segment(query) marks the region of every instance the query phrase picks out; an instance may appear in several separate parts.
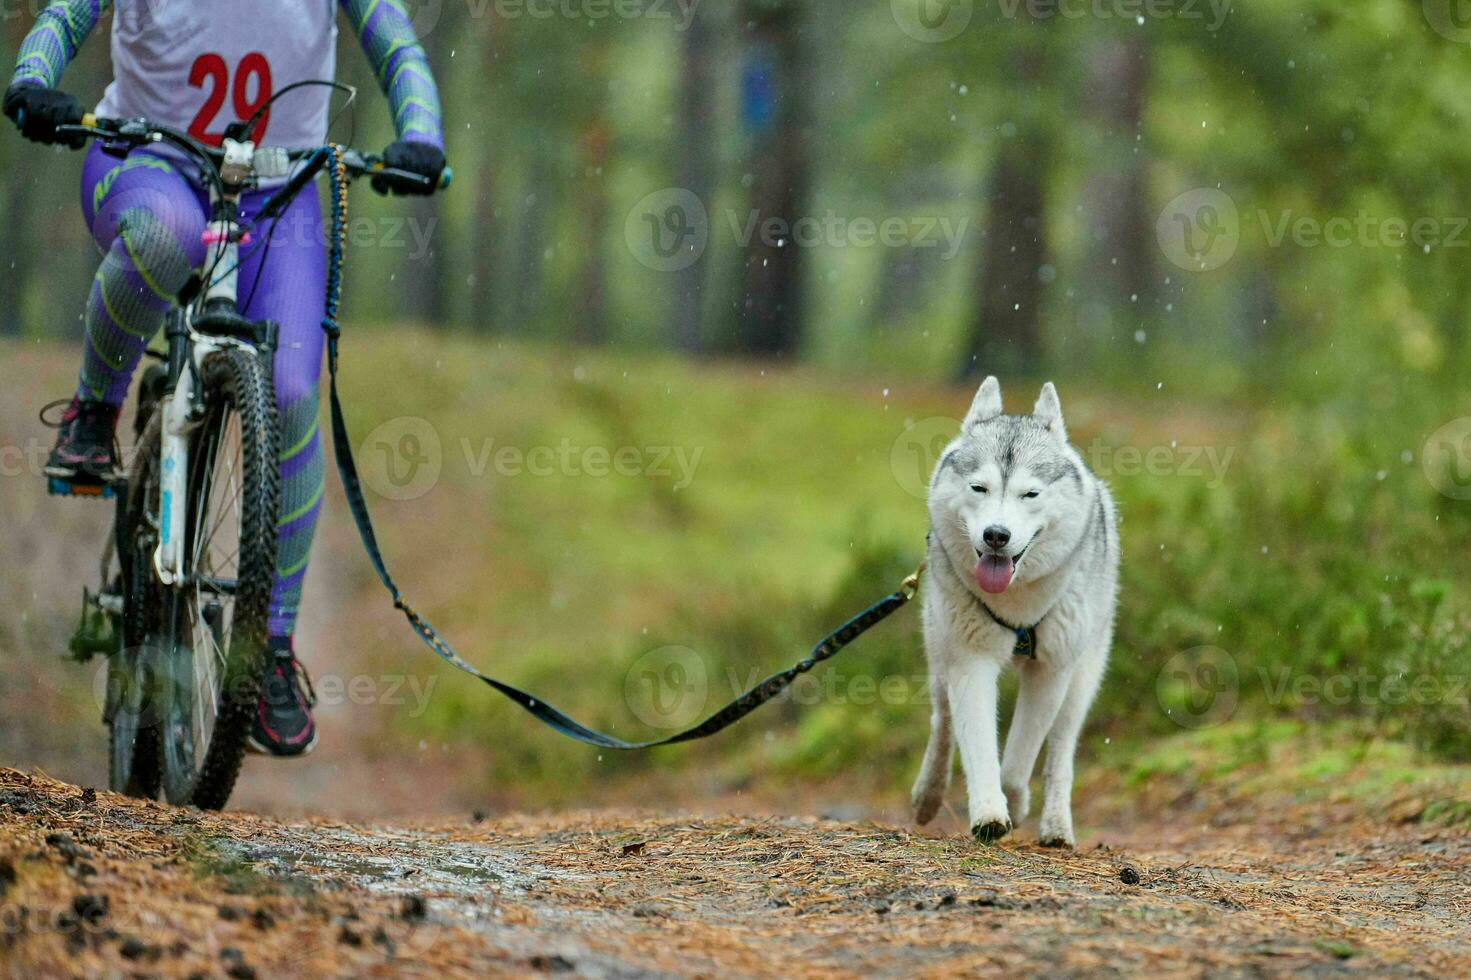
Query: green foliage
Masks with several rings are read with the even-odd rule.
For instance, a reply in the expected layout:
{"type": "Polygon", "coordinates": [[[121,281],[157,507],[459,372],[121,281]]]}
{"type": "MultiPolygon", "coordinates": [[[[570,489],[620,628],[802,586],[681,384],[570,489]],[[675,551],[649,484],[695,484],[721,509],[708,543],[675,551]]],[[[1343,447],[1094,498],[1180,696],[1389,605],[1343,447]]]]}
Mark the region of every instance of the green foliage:
{"type": "MultiPolygon", "coordinates": [[[[906,3],[779,2],[744,4],[613,5],[641,15],[589,16],[600,4],[562,6],[555,16],[529,16],[521,5],[444,3],[419,18],[444,94],[450,155],[462,179],[448,197],[428,206],[357,197],[353,213],[372,222],[413,218],[432,246],[379,240],[354,254],[348,305],[410,320],[565,341],[600,303],[613,341],[644,348],[670,345],[673,296],[691,282],[640,266],[624,240],[625,220],[638,200],[685,180],[692,150],[681,112],[694,99],[708,118],[710,245],[695,277],[703,284],[707,347],[725,347],[741,304],[741,272],[748,257],[729,227],[746,207],[754,140],[741,121],[741,81],[763,11],[789,13],[805,66],[797,83],[817,93],[803,135],[812,172],[802,215],[968,221],[970,231],[960,252],[892,274],[906,250],[821,242],[805,265],[805,354],[827,366],[951,376],[973,324],[981,240],[990,232],[987,176],[997,155],[1016,138],[1046,141],[1047,353],[1059,368],[1125,378],[1144,370],[1224,393],[1246,376],[1329,400],[1372,364],[1404,383],[1447,379],[1465,367],[1467,308],[1460,280],[1467,237],[1455,229],[1471,209],[1461,176],[1471,164],[1471,133],[1460,101],[1471,82],[1464,46],[1436,32],[1421,5],[1401,1],[1149,4],[1142,22],[1119,14],[1134,4],[976,3],[965,30],[951,40],[925,44],[900,28],[906,3]],[[1224,190],[1239,213],[1240,248],[1230,263],[1207,273],[1184,271],[1167,262],[1152,233],[1164,203],[1195,187],[1224,190]],[[1377,222],[1431,220],[1442,238],[1428,248],[1356,234],[1343,247],[1279,237],[1281,222],[1356,220],[1361,213],[1377,222]],[[1110,45],[1128,44],[1143,77],[1137,133],[1124,131],[1099,108],[1110,45]],[[1130,239],[1099,245],[1097,180],[1139,169],[1146,188],[1130,239]],[[1149,296],[1099,292],[1096,264],[1132,251],[1147,259],[1149,296]],[[707,74],[689,78],[693,16],[709,39],[707,74]]],[[[84,286],[96,260],[74,206],[75,158],[6,136],[0,140],[0,165],[14,175],[0,201],[13,237],[41,244],[46,264],[20,256],[0,273],[0,301],[24,314],[3,324],[32,334],[73,336],[75,307],[54,301],[59,289],[84,286]]],[[[389,118],[350,31],[338,57],[343,77],[363,92],[333,135],[371,148],[390,139],[389,118]]],[[[99,35],[84,47],[65,84],[90,103],[106,83],[106,46],[99,35]]],[[[30,18],[14,17],[0,36],[0,63],[10,59],[30,18]]]]}
{"type": "MultiPolygon", "coordinates": [[[[491,5],[446,4],[428,43],[445,95],[450,156],[461,178],[450,195],[424,205],[354,196],[354,218],[418,220],[432,248],[374,242],[350,252],[345,309],[355,432],[403,415],[433,420],[445,449],[445,475],[424,499],[377,504],[402,579],[468,655],[600,726],[646,734],[622,695],[631,669],[649,651],[674,644],[694,651],[708,676],[710,705],[803,654],[805,645],[897,581],[922,551],[924,508],[894,478],[888,452],[907,422],[961,413],[970,393],[931,387],[956,372],[974,322],[984,236],[998,234],[987,190],[994,160],[1017,138],[1046,142],[1044,354],[1029,370],[1059,375],[1073,435],[1119,495],[1125,547],[1123,604],[1112,668],[1091,725],[1112,740],[1177,732],[1195,691],[1174,657],[1211,646],[1234,667],[1237,721],[1337,720],[1459,760],[1471,759],[1466,539],[1471,507],[1437,492],[1422,473],[1428,433],[1467,412],[1466,173],[1471,172],[1471,59],[1406,0],[1281,0],[1187,18],[1028,17],[1028,3],[981,4],[959,38],[927,44],[899,29],[896,4],[697,4],[710,38],[707,85],[689,84],[690,32],[671,20],[504,17],[491,5]],[[806,216],[968,222],[969,232],[955,255],[818,243],[803,264],[806,329],[796,368],[683,363],[656,352],[673,344],[672,312],[691,281],[640,265],[625,239],[625,218],[645,196],[685,181],[694,148],[681,120],[690,97],[708,109],[710,246],[696,267],[705,349],[726,349],[742,306],[746,252],[734,241],[760,145],[741,120],[741,82],[757,7],[796,12],[810,98],[806,216]],[[694,477],[502,476],[478,454],[497,446],[673,447],[701,454],[694,477]],[[1221,268],[1194,272],[1173,265],[1154,236],[1164,203],[1198,188],[1224,191],[1237,211],[1238,248],[1221,268]],[[1101,113],[1096,98],[1112,85],[1099,57],[1122,43],[1144,68],[1137,129],[1101,113]],[[1099,241],[1099,188],[1126,171],[1144,187],[1127,239],[1099,241]],[[1108,292],[1096,273],[1124,253],[1142,258],[1148,290],[1108,292]],[[1356,228],[1361,215],[1375,223],[1430,221],[1442,239],[1426,246],[1356,228]],[[609,350],[567,349],[597,304],[605,306],[609,350]],[[1294,234],[1300,220],[1355,226],[1342,246],[1294,234]],[[1123,465],[1124,449],[1164,453],[1164,469],[1123,465]],[[1190,452],[1210,450],[1225,468],[1218,476],[1190,452]]],[[[911,614],[885,625],[822,673],[810,704],[793,697],[708,746],[602,758],[539,733],[472,682],[443,678],[424,716],[398,720],[404,738],[493,744],[492,786],[512,771],[530,794],[574,799],[598,781],[698,777],[727,790],[754,778],[810,780],[861,772],[887,793],[903,787],[923,743],[927,712],[918,632],[911,614]]],[[[97,257],[74,205],[77,157],[23,143],[0,135],[0,216],[15,247],[0,264],[0,330],[70,339],[97,257]]],[[[354,39],[344,36],[340,64],[363,97],[333,135],[369,147],[389,141],[390,125],[354,39]]],[[[66,84],[88,102],[105,83],[105,45],[94,37],[66,84]]],[[[395,662],[402,647],[373,619],[347,625],[348,639],[395,662]]],[[[357,608],[377,587],[360,565],[342,586],[357,608]]],[[[24,18],[5,27],[3,52],[13,52],[24,18]]]]}
{"type": "MultiPolygon", "coordinates": [[[[355,433],[408,411],[434,421],[447,452],[443,477],[423,500],[375,505],[390,554],[410,595],[441,596],[423,608],[478,663],[623,738],[659,734],[631,711],[624,684],[641,656],[672,644],[695,652],[709,680],[705,712],[800,657],[814,640],[897,584],[923,554],[924,504],[901,487],[890,467],[890,448],[909,420],[963,411],[969,391],[907,389],[882,398],[876,383],[730,366],[694,368],[672,360],[408,337],[399,342],[351,343],[346,358],[355,433]],[[676,492],[667,477],[468,476],[456,445],[493,437],[497,446],[576,445],[704,447],[693,480],[676,492]],[[454,574],[446,579],[442,555],[454,554],[454,574]],[[398,378],[390,392],[372,379],[398,378]]],[[[1401,400],[1404,415],[1347,406],[1202,407],[1158,393],[1143,397],[1062,381],[1073,439],[1114,488],[1123,515],[1124,581],[1115,655],[1091,722],[1093,747],[1183,731],[1167,711],[1174,696],[1162,671],[1179,654],[1208,644],[1232,659],[1239,679],[1237,747],[1220,755],[1227,769],[1276,738],[1272,724],[1341,722],[1460,761],[1471,760],[1465,691],[1455,685],[1471,674],[1465,582],[1471,559],[1448,543],[1467,533],[1471,517],[1427,483],[1418,458],[1428,407],[1401,400]],[[1121,449],[1157,450],[1155,469],[1136,473],[1121,449]],[[1196,450],[1212,450],[1225,465],[1213,472],[1196,450]]],[[[425,715],[397,721],[405,738],[490,745],[497,760],[488,785],[515,771],[519,791],[535,799],[578,800],[589,785],[698,778],[712,789],[832,780],[893,795],[911,779],[928,726],[927,682],[916,616],[908,611],[873,631],[783,699],[712,742],[642,755],[599,754],[548,735],[474,683],[443,677],[425,715]]],[[[366,624],[362,639],[391,659],[428,656],[366,624]]],[[[353,604],[377,602],[376,585],[363,573],[353,604]]]]}

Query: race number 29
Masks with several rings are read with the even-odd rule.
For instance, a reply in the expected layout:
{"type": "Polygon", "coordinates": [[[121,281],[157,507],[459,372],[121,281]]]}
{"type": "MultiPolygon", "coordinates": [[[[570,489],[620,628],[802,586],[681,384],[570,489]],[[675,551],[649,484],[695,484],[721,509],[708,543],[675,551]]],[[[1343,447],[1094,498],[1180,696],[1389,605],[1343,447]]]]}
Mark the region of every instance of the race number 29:
{"type": "MultiPolygon", "coordinates": [[[[219,130],[210,130],[227,98],[231,99],[235,119],[246,121],[270,101],[272,93],[272,77],[268,59],[257,51],[243,56],[233,73],[224,59],[219,53],[206,53],[197,58],[191,68],[188,81],[190,86],[207,90],[206,99],[188,130],[191,136],[208,145],[219,146],[223,138],[223,127],[219,130]]],[[[269,111],[265,111],[251,137],[259,144],[269,123],[269,111]]]]}

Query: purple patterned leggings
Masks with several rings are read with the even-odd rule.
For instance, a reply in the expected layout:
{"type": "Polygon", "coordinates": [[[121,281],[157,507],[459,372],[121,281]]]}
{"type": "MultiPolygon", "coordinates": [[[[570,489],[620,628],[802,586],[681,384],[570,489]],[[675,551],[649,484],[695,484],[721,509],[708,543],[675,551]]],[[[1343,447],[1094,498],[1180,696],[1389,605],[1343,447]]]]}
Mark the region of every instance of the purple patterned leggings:
{"type": "MultiPolygon", "coordinates": [[[[81,189],[83,214],[105,258],[93,282],[85,319],[86,347],[78,397],[121,405],[142,352],[161,326],[174,296],[206,257],[202,238],[208,214],[208,196],[192,177],[192,165],[146,151],[135,151],[122,161],[94,146],[86,158],[81,189]]],[[[318,424],[318,385],[322,359],[326,260],[320,201],[310,186],[289,206],[265,249],[263,228],[243,250],[239,280],[241,313],[253,319],[271,319],[280,325],[280,342],[273,367],[280,422],[281,475],[277,575],[272,597],[270,628],[273,638],[293,633],[311,546],[324,492],[324,456],[318,424]]],[[[241,203],[246,220],[271,196],[268,190],[245,194],[241,203]]]]}

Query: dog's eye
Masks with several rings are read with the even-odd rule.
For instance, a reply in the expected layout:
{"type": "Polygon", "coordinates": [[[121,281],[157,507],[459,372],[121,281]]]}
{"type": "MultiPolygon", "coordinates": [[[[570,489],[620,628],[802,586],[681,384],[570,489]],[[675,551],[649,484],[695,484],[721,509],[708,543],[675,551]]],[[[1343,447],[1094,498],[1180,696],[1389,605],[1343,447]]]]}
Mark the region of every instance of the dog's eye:
{"type": "Polygon", "coordinates": [[[1031,490],[1022,495],[1023,499],[1034,499],[1040,496],[1040,491],[1036,490],[1031,490]]]}
{"type": "Polygon", "coordinates": [[[984,494],[988,492],[988,488],[986,486],[979,484],[972,484],[970,488],[973,491],[978,494],[984,494]]]}

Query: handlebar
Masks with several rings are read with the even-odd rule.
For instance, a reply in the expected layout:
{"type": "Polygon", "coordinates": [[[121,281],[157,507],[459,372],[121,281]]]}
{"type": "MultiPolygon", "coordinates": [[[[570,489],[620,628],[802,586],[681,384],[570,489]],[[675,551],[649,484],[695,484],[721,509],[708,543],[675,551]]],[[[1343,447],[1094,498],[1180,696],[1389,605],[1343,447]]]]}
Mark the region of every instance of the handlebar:
{"type": "MultiPolygon", "coordinates": [[[[72,134],[141,146],[152,143],[169,143],[218,169],[226,157],[223,148],[206,145],[185,133],[140,119],[108,119],[89,113],[84,115],[80,125],[56,127],[59,134],[72,134]]],[[[432,182],[424,175],[387,166],[381,157],[345,148],[342,153],[344,164],[350,178],[386,176],[428,188],[432,182]]],[[[303,149],[286,149],[285,156],[290,163],[298,163],[321,151],[321,146],[303,149]]],[[[454,172],[446,166],[434,190],[447,190],[451,185],[454,172]]]]}

